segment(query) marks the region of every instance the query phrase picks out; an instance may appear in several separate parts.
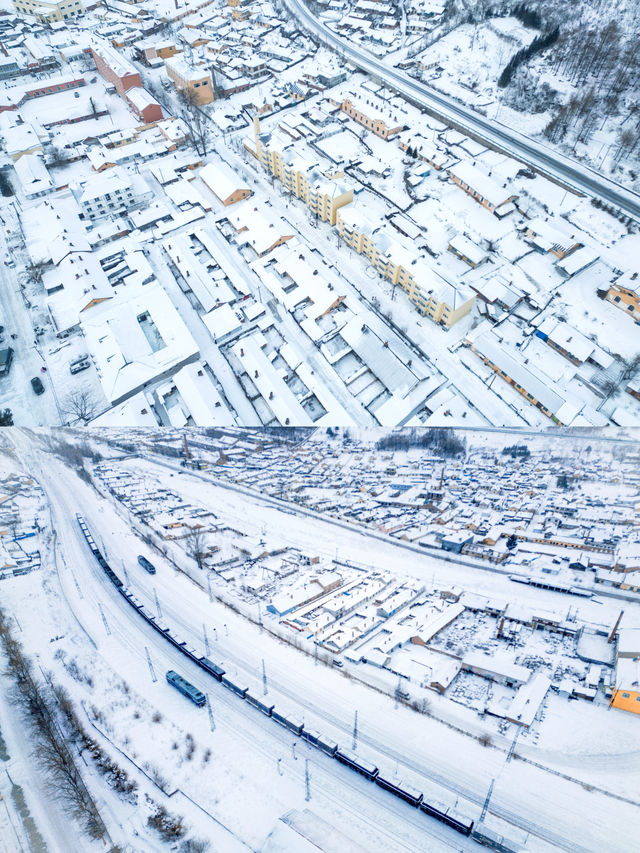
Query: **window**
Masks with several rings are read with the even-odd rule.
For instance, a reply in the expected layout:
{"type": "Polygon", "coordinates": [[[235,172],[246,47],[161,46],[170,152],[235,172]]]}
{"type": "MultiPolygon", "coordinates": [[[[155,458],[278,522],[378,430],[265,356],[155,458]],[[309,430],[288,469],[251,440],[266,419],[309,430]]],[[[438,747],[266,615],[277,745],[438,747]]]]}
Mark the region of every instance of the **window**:
{"type": "Polygon", "coordinates": [[[622,698],[626,698],[626,699],[630,698],[630,694],[628,693],[623,692],[622,694],[622,698]]]}

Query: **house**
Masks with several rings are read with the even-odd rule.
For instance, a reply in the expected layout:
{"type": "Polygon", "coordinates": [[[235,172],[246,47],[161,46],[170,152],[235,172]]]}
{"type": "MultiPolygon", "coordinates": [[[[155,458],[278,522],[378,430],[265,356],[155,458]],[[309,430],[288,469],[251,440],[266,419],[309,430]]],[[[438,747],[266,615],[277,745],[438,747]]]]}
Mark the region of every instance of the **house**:
{"type": "Polygon", "coordinates": [[[55,187],[41,155],[33,154],[26,154],[14,163],[14,168],[25,196],[28,198],[35,198],[43,196],[55,191],[55,187]]]}
{"type": "Polygon", "coordinates": [[[94,358],[104,393],[113,406],[121,403],[154,383],[168,378],[181,368],[199,358],[198,347],[169,297],[156,281],[148,284],[122,288],[112,299],[85,312],[81,323],[88,348],[94,358]]]}
{"type": "Polygon", "coordinates": [[[449,241],[448,250],[473,268],[477,267],[485,261],[488,257],[486,252],[468,238],[463,235],[457,235],[449,241]]]}
{"type": "Polygon", "coordinates": [[[559,259],[563,259],[584,245],[576,236],[575,229],[571,227],[569,223],[557,217],[547,217],[545,218],[535,218],[527,222],[523,227],[527,242],[539,251],[544,253],[549,252],[559,259]]]}
{"type": "Polygon", "coordinates": [[[164,118],[162,108],[158,102],[152,97],[146,89],[139,87],[134,87],[129,89],[123,96],[138,119],[146,124],[157,122],[164,118]]]}
{"type": "Polygon", "coordinates": [[[500,185],[484,172],[468,161],[463,161],[448,169],[448,173],[453,182],[484,207],[494,214],[499,215],[510,212],[512,208],[506,207],[518,197],[511,190],[500,185]]]}
{"type": "Polygon", "coordinates": [[[259,257],[266,255],[290,239],[295,235],[288,233],[284,220],[270,221],[259,212],[257,208],[249,206],[249,202],[245,202],[233,209],[228,216],[228,220],[237,233],[236,240],[239,246],[246,245],[252,248],[259,257]]]}
{"type": "Polygon", "coordinates": [[[218,163],[210,163],[203,167],[199,173],[200,177],[207,186],[226,207],[250,196],[252,192],[248,187],[244,186],[239,178],[238,173],[233,170],[222,161],[218,163]]]}
{"type": "Polygon", "coordinates": [[[566,425],[578,413],[572,408],[570,409],[564,396],[554,389],[552,380],[544,375],[520,353],[504,345],[492,330],[488,330],[467,339],[472,351],[531,403],[560,425],[566,425]]]}
{"type": "Polygon", "coordinates": [[[115,167],[96,174],[80,183],[71,186],[72,192],[81,210],[81,217],[93,220],[114,214],[125,213],[131,208],[149,201],[152,197],[152,193],[141,175],[131,176],[120,167],[115,167]]]}
{"type": "Polygon", "coordinates": [[[637,323],[640,324],[640,279],[638,279],[638,272],[632,274],[628,273],[615,281],[610,287],[606,295],[606,299],[616,307],[623,311],[637,323]]]}

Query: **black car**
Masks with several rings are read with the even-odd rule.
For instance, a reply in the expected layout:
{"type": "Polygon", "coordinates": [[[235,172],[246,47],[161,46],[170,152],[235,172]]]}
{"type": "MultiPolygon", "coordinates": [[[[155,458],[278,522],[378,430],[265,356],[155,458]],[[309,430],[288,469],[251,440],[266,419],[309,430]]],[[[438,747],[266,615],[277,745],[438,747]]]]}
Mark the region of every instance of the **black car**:
{"type": "Polygon", "coordinates": [[[14,351],[11,347],[7,347],[7,348],[0,350],[0,376],[8,374],[10,370],[11,365],[13,358],[14,351]]]}
{"type": "Polygon", "coordinates": [[[37,395],[43,394],[45,390],[43,383],[39,377],[33,377],[31,380],[31,384],[34,391],[37,395]]]}
{"type": "Polygon", "coordinates": [[[144,568],[149,574],[155,574],[156,570],[152,563],[142,555],[139,555],[137,559],[140,566],[144,568]]]}

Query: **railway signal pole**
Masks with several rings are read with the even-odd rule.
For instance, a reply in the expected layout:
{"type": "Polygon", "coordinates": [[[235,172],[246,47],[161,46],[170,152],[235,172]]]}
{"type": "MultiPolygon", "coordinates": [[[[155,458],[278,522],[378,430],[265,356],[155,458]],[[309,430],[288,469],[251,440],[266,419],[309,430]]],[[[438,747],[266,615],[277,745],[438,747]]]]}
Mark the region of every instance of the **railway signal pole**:
{"type": "Polygon", "coordinates": [[[263,694],[266,695],[267,693],[267,679],[264,659],[262,659],[262,672],[263,690],[263,694]]]}
{"type": "Polygon", "coordinates": [[[492,793],[495,781],[495,779],[492,779],[489,788],[487,795],[484,802],[480,818],[478,823],[482,823],[485,817],[486,813],[488,809],[489,803],[492,793]]]}
{"type": "Polygon", "coordinates": [[[207,705],[210,724],[210,728],[212,732],[216,730],[211,703],[209,694],[206,694],[207,698],[207,705]]]}
{"type": "Polygon", "coordinates": [[[129,588],[130,584],[127,571],[125,566],[124,559],[122,562],[122,568],[125,581],[127,588],[128,586],[129,588]]]}
{"type": "Polygon", "coordinates": [[[311,798],[310,789],[309,759],[305,759],[305,801],[309,802],[311,798]]]}
{"type": "Polygon", "coordinates": [[[354,720],[353,737],[353,744],[352,748],[355,750],[357,748],[358,726],[358,712],[356,708],[354,720]]]}
{"type": "Polygon", "coordinates": [[[208,657],[210,652],[208,638],[206,630],[206,626],[203,622],[203,632],[204,640],[205,652],[208,657]]]}
{"type": "Polygon", "coordinates": [[[145,646],[145,652],[148,665],[153,683],[157,682],[157,677],[154,670],[151,660],[148,648],[149,647],[145,646]]]}

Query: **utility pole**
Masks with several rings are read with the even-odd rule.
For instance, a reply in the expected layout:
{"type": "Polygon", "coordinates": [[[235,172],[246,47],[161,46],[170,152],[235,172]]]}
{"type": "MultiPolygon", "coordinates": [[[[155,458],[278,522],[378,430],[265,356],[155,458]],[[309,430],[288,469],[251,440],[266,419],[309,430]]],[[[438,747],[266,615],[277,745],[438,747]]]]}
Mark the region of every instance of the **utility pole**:
{"type": "Polygon", "coordinates": [[[259,600],[258,605],[258,616],[259,632],[262,633],[262,622],[261,607],[261,603],[259,600]]]}
{"type": "Polygon", "coordinates": [[[204,638],[205,652],[208,657],[210,652],[208,638],[206,630],[206,626],[203,622],[203,636],[204,638]]]}
{"type": "Polygon", "coordinates": [[[305,759],[305,801],[309,802],[311,798],[310,789],[309,759],[305,759]]]}
{"type": "Polygon", "coordinates": [[[264,659],[262,659],[262,672],[263,690],[263,694],[266,695],[267,693],[267,679],[264,659]]]}
{"type": "Polygon", "coordinates": [[[152,664],[148,648],[149,647],[145,646],[145,652],[148,665],[153,683],[157,682],[157,678],[152,664]]]}
{"type": "Polygon", "coordinates": [[[352,748],[355,750],[357,748],[358,726],[358,712],[356,708],[354,720],[353,735],[353,744],[352,748]]]}
{"type": "Polygon", "coordinates": [[[126,586],[129,587],[130,584],[127,571],[125,566],[124,559],[122,562],[122,568],[126,586]]]}

